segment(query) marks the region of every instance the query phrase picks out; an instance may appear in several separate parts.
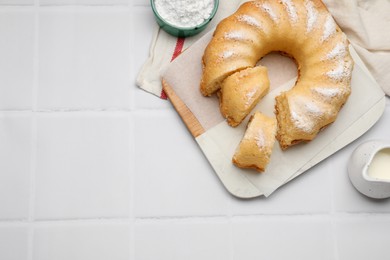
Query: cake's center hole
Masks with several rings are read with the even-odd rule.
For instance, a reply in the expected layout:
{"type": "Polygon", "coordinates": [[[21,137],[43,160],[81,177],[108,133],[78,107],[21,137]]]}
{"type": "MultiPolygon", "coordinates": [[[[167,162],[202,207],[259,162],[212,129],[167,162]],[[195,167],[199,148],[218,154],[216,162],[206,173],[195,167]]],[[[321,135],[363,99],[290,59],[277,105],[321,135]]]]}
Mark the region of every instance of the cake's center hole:
{"type": "Polygon", "coordinates": [[[270,91],[284,84],[297,76],[298,72],[297,71],[297,67],[293,59],[276,52],[271,52],[262,58],[258,63],[258,65],[266,66],[268,70],[268,74],[270,82],[270,91]]]}

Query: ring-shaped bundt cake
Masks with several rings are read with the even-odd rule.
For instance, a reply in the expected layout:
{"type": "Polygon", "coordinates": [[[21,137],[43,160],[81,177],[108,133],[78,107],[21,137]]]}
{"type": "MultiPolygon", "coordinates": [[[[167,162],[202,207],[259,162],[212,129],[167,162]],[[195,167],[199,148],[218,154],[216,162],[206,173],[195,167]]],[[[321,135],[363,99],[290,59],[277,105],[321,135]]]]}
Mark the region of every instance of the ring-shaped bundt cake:
{"type": "MultiPolygon", "coordinates": [[[[335,121],[338,113],[350,94],[350,85],[353,62],[348,49],[349,43],[345,35],[338,26],[325,6],[320,0],[258,0],[243,3],[235,13],[221,21],[218,25],[209,44],[206,48],[202,59],[203,65],[203,72],[200,89],[203,96],[209,96],[220,90],[223,94],[223,81],[244,69],[255,67],[259,60],[269,53],[274,51],[282,53],[293,58],[297,65],[298,71],[298,78],[294,87],[276,97],[275,110],[278,127],[277,138],[281,147],[285,149],[296,143],[312,140],[322,128],[335,121]]],[[[243,87],[243,91],[238,91],[233,98],[246,100],[248,94],[243,87]]],[[[269,80],[265,74],[264,80],[269,80]]],[[[229,115],[223,114],[227,119],[229,115]]]]}

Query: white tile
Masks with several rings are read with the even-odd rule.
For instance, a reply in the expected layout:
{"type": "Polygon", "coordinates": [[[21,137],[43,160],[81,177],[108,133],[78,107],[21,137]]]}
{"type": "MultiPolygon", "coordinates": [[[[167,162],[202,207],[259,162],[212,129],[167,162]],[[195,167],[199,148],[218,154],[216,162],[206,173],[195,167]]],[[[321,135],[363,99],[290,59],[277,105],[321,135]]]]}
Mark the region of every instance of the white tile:
{"type": "Polygon", "coordinates": [[[387,106],[383,115],[380,119],[368,132],[345,148],[337,153],[332,161],[332,168],[330,172],[333,177],[334,201],[334,206],[336,211],[347,212],[390,212],[390,200],[379,200],[371,199],[363,195],[356,190],[350,181],[348,176],[347,165],[349,159],[352,153],[357,146],[369,140],[389,140],[390,126],[390,106],[387,106]]]}
{"type": "Polygon", "coordinates": [[[390,249],[389,245],[390,237],[390,215],[377,216],[370,214],[369,215],[345,217],[343,217],[336,221],[336,231],[338,254],[339,255],[338,259],[352,259],[356,260],[377,259],[388,259],[390,254],[390,249]]]}
{"type": "Polygon", "coordinates": [[[27,116],[21,116],[3,117],[0,117],[0,202],[0,219],[28,219],[28,207],[30,186],[31,158],[31,149],[32,142],[31,138],[32,134],[31,129],[31,119],[27,116]]]}
{"type": "Polygon", "coordinates": [[[294,216],[280,217],[275,216],[257,219],[246,219],[233,222],[232,235],[233,243],[232,241],[234,259],[271,259],[275,260],[292,259],[334,259],[334,245],[332,235],[332,228],[329,220],[308,216],[294,216]]]}
{"type": "Polygon", "coordinates": [[[150,6],[150,0],[132,0],[133,7],[134,6],[150,6]]]}
{"type": "Polygon", "coordinates": [[[131,158],[129,139],[130,133],[128,117],[119,116],[69,115],[57,116],[44,115],[37,118],[37,154],[36,187],[35,217],[39,219],[119,217],[129,216],[129,200],[130,188],[129,179],[130,171],[129,167],[131,158]]]}
{"type": "Polygon", "coordinates": [[[13,227],[0,227],[0,259],[5,260],[28,260],[28,229],[24,227],[17,227],[11,226],[13,227]]]}
{"type": "Polygon", "coordinates": [[[129,260],[130,234],[129,227],[124,224],[68,224],[66,225],[60,225],[56,226],[52,225],[39,227],[34,230],[33,247],[33,260],[50,260],[54,259],[61,260],[83,260],[87,259],[102,260],[110,259],[111,260],[129,260]]]}
{"type": "Polygon", "coordinates": [[[39,1],[40,5],[128,5],[129,1],[132,1],[130,0],[41,0],[39,1]]]}
{"type": "Polygon", "coordinates": [[[184,259],[188,260],[209,259],[229,259],[230,252],[229,247],[230,232],[228,224],[215,222],[211,220],[200,223],[192,222],[169,222],[141,224],[137,224],[135,230],[135,259],[140,260],[171,259],[184,259]]]}
{"type": "Polygon", "coordinates": [[[34,4],[34,0],[0,0],[0,5],[32,5],[34,4]]]}
{"type": "Polygon", "coordinates": [[[173,110],[174,109],[172,105],[169,100],[163,99],[157,96],[139,88],[138,86],[134,85],[134,99],[135,109],[169,109],[173,110]]]}
{"type": "Polygon", "coordinates": [[[232,213],[235,215],[262,214],[296,214],[319,213],[328,213],[331,209],[331,176],[329,172],[331,160],[329,159],[322,162],[283,186],[277,190],[270,196],[267,198],[264,196],[250,200],[246,200],[232,199],[232,213]]]}
{"type": "Polygon", "coordinates": [[[40,13],[39,36],[39,56],[40,62],[38,96],[38,108],[43,109],[128,109],[130,105],[129,77],[130,69],[130,52],[129,48],[130,36],[130,23],[129,12],[120,10],[102,11],[82,11],[72,9],[64,12],[47,10],[40,13]]]}
{"type": "Polygon", "coordinates": [[[4,39],[0,43],[0,109],[7,110],[22,110],[31,109],[32,101],[33,72],[34,40],[34,14],[31,12],[0,12],[0,39],[4,39]]]}
{"type": "Polygon", "coordinates": [[[137,216],[147,217],[154,216],[183,216],[206,215],[225,215],[228,211],[228,199],[230,195],[224,188],[192,137],[175,111],[160,111],[140,113],[135,114],[135,160],[136,164],[135,189],[135,212],[137,216]]]}

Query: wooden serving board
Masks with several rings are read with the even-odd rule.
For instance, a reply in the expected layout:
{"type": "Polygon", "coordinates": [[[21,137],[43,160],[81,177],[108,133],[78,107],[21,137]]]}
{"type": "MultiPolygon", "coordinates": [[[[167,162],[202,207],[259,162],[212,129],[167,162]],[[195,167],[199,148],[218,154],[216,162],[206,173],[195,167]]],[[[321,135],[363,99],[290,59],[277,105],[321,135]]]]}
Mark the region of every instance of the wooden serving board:
{"type": "Polygon", "coordinates": [[[199,136],[204,133],[205,133],[203,126],[202,126],[194,115],[186,105],[175,92],[173,88],[163,79],[162,82],[163,89],[173,106],[180,116],[190,132],[194,138],[198,137],[199,136]]]}

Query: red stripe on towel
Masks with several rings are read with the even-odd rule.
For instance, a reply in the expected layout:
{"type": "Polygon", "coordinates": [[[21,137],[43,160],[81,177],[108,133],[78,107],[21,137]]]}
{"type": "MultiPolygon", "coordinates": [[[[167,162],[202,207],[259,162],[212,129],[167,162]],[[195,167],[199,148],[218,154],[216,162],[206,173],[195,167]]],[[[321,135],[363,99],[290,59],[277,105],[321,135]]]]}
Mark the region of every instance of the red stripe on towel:
{"type": "Polygon", "coordinates": [[[171,60],[172,61],[182,52],[184,44],[185,38],[178,38],[176,44],[171,60]]]}
{"type": "MultiPolygon", "coordinates": [[[[175,47],[171,60],[172,61],[178,56],[180,55],[183,50],[183,49],[185,38],[177,38],[176,44],[175,47]]],[[[167,99],[167,96],[164,90],[162,90],[161,93],[160,98],[165,99],[167,99]]]]}
{"type": "Polygon", "coordinates": [[[168,98],[164,90],[162,89],[160,96],[161,99],[163,99],[167,100],[168,98]]]}

